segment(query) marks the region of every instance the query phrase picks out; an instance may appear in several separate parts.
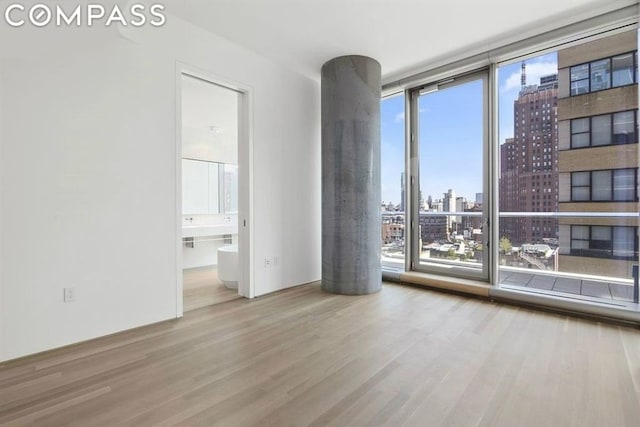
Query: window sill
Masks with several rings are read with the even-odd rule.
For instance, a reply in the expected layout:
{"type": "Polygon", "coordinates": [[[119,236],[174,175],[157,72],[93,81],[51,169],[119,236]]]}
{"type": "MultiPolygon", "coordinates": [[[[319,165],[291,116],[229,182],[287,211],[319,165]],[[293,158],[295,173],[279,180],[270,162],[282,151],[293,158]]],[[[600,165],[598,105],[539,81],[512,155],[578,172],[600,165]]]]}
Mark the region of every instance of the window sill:
{"type": "Polygon", "coordinates": [[[398,279],[402,282],[423,286],[476,295],[489,298],[489,290],[491,287],[488,283],[469,279],[455,278],[431,274],[416,272],[404,272],[397,275],[398,279]]]}

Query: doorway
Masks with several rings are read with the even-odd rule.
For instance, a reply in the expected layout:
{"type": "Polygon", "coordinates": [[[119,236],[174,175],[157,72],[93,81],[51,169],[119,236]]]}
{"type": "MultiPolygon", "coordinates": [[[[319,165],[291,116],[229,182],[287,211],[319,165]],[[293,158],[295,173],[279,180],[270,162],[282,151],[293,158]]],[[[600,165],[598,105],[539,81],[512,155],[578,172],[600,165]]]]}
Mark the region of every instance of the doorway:
{"type": "Polygon", "coordinates": [[[179,165],[178,181],[179,241],[178,257],[179,261],[178,284],[179,295],[178,314],[240,298],[245,293],[238,289],[243,280],[243,269],[246,264],[243,260],[244,245],[239,242],[247,227],[246,216],[240,216],[240,142],[243,138],[242,120],[243,104],[243,91],[221,84],[198,73],[183,71],[178,75],[178,128],[177,132],[179,165]]]}
{"type": "Polygon", "coordinates": [[[411,163],[413,167],[412,188],[414,202],[411,214],[413,227],[412,250],[412,270],[469,278],[487,281],[489,268],[488,239],[488,204],[484,200],[489,184],[488,161],[489,157],[487,120],[488,72],[482,71],[418,88],[412,91],[411,98],[414,119],[412,123],[414,137],[411,147],[411,163]]]}

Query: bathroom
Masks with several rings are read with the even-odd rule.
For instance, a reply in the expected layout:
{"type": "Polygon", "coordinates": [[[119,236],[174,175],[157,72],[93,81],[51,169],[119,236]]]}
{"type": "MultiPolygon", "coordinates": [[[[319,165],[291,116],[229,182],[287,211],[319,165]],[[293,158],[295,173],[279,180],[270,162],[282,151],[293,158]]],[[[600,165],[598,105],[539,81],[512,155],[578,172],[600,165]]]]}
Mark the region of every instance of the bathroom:
{"type": "Polygon", "coordinates": [[[239,92],[183,72],[180,80],[181,110],[181,185],[182,238],[181,243],[183,283],[183,311],[188,311],[240,298],[238,290],[238,130],[239,92]]]}

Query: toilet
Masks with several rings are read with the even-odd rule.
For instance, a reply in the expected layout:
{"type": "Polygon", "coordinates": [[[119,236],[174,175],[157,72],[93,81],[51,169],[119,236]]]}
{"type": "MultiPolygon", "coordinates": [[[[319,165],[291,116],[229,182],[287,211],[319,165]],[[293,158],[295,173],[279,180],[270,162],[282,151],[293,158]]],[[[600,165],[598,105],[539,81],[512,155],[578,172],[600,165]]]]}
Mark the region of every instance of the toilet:
{"type": "Polygon", "coordinates": [[[218,262],[217,266],[219,279],[228,289],[237,289],[238,285],[238,245],[226,245],[228,246],[223,246],[217,249],[217,258],[218,262]]]}

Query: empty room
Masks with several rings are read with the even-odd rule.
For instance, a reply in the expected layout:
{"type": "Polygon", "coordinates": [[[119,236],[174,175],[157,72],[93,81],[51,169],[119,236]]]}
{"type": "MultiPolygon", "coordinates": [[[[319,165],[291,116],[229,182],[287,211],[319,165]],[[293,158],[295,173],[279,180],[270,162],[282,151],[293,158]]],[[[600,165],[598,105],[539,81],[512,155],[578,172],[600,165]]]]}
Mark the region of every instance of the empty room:
{"type": "Polygon", "coordinates": [[[638,0],[472,1],[362,0],[0,1],[0,426],[47,426],[637,426],[640,419],[640,355],[638,73],[638,0]]]}

